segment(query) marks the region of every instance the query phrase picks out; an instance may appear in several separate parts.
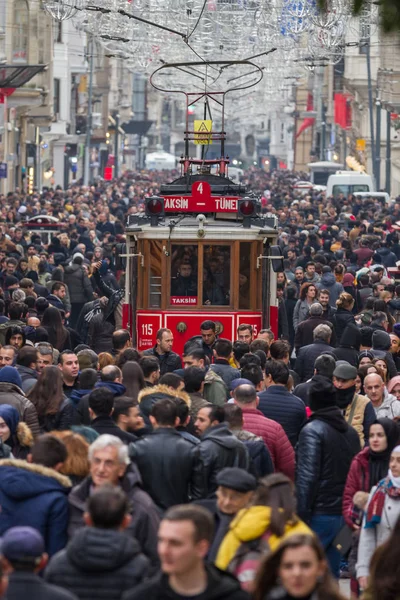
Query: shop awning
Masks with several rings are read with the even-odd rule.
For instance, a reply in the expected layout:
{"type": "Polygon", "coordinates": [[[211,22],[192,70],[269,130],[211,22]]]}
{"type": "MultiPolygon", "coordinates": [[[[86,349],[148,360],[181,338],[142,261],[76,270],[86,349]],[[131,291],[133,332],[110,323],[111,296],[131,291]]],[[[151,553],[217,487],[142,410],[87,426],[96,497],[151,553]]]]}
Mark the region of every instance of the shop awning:
{"type": "Polygon", "coordinates": [[[36,75],[46,69],[46,65],[9,65],[0,65],[0,88],[18,88],[24,85],[36,75]]]}

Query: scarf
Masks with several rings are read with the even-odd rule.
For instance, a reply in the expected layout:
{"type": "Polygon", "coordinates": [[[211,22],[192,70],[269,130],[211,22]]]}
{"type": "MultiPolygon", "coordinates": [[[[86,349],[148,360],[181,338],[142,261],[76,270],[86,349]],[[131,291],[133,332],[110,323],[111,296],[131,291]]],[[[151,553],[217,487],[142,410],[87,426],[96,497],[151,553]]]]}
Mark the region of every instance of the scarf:
{"type": "Polygon", "coordinates": [[[387,441],[387,448],[381,452],[375,452],[370,447],[368,456],[370,483],[370,489],[380,481],[385,478],[388,472],[390,456],[397,444],[399,439],[399,432],[397,423],[385,417],[374,421],[373,425],[381,425],[385,433],[387,441]]]}
{"type": "Polygon", "coordinates": [[[375,527],[381,523],[382,516],[386,495],[394,499],[400,499],[400,488],[395,485],[392,480],[390,470],[389,475],[384,479],[379,482],[369,504],[367,511],[365,528],[367,529],[375,527]]]}

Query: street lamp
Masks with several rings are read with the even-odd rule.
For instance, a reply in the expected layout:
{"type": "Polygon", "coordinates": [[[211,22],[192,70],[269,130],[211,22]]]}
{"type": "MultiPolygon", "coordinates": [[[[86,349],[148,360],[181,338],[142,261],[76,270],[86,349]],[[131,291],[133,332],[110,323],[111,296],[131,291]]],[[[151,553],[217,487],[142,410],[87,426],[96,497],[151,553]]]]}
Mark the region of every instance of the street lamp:
{"type": "Polygon", "coordinates": [[[83,9],[84,0],[43,0],[43,7],[46,12],[53,18],[58,21],[63,21],[71,18],[76,15],[77,11],[83,9]]]}

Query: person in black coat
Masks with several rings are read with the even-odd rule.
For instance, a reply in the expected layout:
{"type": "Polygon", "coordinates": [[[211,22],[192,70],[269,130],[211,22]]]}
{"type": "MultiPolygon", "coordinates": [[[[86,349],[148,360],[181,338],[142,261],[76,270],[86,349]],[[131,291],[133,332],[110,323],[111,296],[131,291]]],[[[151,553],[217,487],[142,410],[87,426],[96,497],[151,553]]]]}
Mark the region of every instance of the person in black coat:
{"type": "Polygon", "coordinates": [[[341,340],[342,335],[347,325],[351,323],[355,325],[356,324],[354,316],[352,312],[354,304],[354,298],[349,294],[343,291],[336,302],[337,309],[336,313],[332,317],[332,321],[336,334],[337,340],[341,340]]]}
{"type": "MultiPolygon", "coordinates": [[[[333,355],[327,354],[323,354],[318,356],[314,364],[314,375],[321,375],[326,377],[332,380],[333,374],[336,364],[336,360],[333,355]]],[[[294,395],[300,398],[304,402],[305,406],[309,407],[309,397],[310,389],[312,385],[312,379],[308,380],[308,381],[301,383],[295,387],[294,391],[294,395]]]]}
{"type": "MultiPolygon", "coordinates": [[[[281,361],[271,360],[267,362],[265,372],[268,389],[258,394],[259,401],[258,410],[262,412],[266,418],[271,419],[277,422],[282,426],[292,445],[296,446],[299,434],[307,419],[304,402],[287,390],[287,385],[289,378],[289,370],[286,364],[281,361]]],[[[235,397],[240,404],[238,396],[240,392],[241,386],[235,392],[235,397]]]]}
{"type": "Polygon", "coordinates": [[[322,354],[333,354],[334,348],[330,345],[330,341],[332,332],[331,328],[327,325],[322,324],[317,326],[313,333],[314,339],[314,343],[304,347],[300,348],[299,352],[297,356],[294,370],[300,378],[301,382],[305,382],[312,377],[314,370],[314,365],[316,358],[322,354]]]}
{"type": "Polygon", "coordinates": [[[128,444],[137,440],[136,436],[120,428],[111,417],[113,411],[114,401],[114,395],[112,391],[106,387],[100,387],[95,389],[88,395],[88,403],[89,415],[91,420],[90,425],[99,435],[107,434],[112,435],[121,440],[124,444],[128,444]]]}
{"type": "Polygon", "coordinates": [[[346,361],[355,367],[358,367],[358,358],[361,341],[361,333],[359,329],[355,324],[349,323],[345,329],[340,340],[339,346],[335,349],[333,353],[337,360],[342,360],[346,361]]]}
{"type": "Polygon", "coordinates": [[[314,375],[310,391],[310,407],[313,412],[308,422],[300,432],[296,460],[296,481],[297,511],[300,518],[310,525],[319,537],[324,548],[333,574],[339,577],[340,555],[332,543],[344,524],[342,514],[342,497],[349,469],[353,458],[360,450],[360,443],[358,434],[345,420],[340,409],[336,404],[336,396],[335,389],[330,379],[320,375],[314,375]]]}
{"type": "Polygon", "coordinates": [[[182,362],[179,355],[172,351],[173,337],[171,330],[164,328],[160,328],[156,334],[156,345],[152,348],[143,352],[143,356],[149,356],[157,358],[160,364],[160,374],[161,376],[167,373],[171,373],[182,367],[182,362]]]}
{"type": "MultiPolygon", "coordinates": [[[[45,552],[45,546],[43,538],[37,530],[31,527],[12,527],[3,535],[1,549],[3,566],[7,569],[8,575],[7,600],[19,600],[24,597],[30,600],[78,600],[77,596],[59,586],[47,583],[38,574],[46,565],[48,558],[45,552]]],[[[2,599],[6,587],[3,578],[0,578],[0,595],[2,599]]]]}
{"type": "Polygon", "coordinates": [[[165,510],[171,506],[186,503],[193,499],[199,499],[205,496],[203,470],[200,458],[199,445],[194,445],[183,438],[175,428],[179,423],[178,406],[173,398],[164,398],[155,402],[151,409],[150,418],[153,428],[153,432],[128,447],[131,460],[137,465],[141,474],[144,488],[152,498],[155,503],[161,510],[165,510]]]}
{"type": "Polygon", "coordinates": [[[248,470],[250,465],[249,455],[245,445],[234,436],[225,422],[225,415],[223,407],[209,404],[211,406],[202,408],[198,412],[195,424],[196,433],[201,436],[201,442],[199,446],[201,458],[203,465],[203,472],[205,480],[206,490],[205,497],[212,497],[217,489],[216,477],[219,471],[226,467],[232,467],[234,466],[248,470]]]}
{"type": "Polygon", "coordinates": [[[331,322],[326,320],[323,315],[323,309],[322,305],[316,302],[310,306],[310,316],[304,321],[300,322],[296,330],[294,341],[294,344],[296,355],[302,347],[313,343],[313,333],[316,327],[321,324],[325,324],[331,327],[332,331],[330,342],[334,347],[336,344],[336,335],[331,322]]]}
{"type": "Polygon", "coordinates": [[[240,588],[240,584],[234,576],[211,565],[205,564],[205,558],[209,551],[212,540],[214,527],[212,514],[206,509],[192,504],[175,506],[167,511],[161,523],[158,535],[159,539],[158,547],[161,564],[161,571],[153,578],[123,595],[122,600],[162,600],[202,598],[209,600],[250,600],[250,595],[240,588]],[[171,554],[167,549],[173,543],[176,550],[171,554]]]}
{"type": "Polygon", "coordinates": [[[293,283],[286,288],[286,298],[284,301],[287,319],[288,323],[289,341],[291,348],[295,347],[294,346],[295,328],[294,330],[293,319],[294,309],[296,305],[297,301],[296,295],[298,291],[293,283]]]}
{"type": "Polygon", "coordinates": [[[90,497],[88,503],[88,512],[85,516],[86,527],[80,529],[66,547],[52,558],[45,572],[45,580],[50,583],[55,583],[76,594],[80,600],[91,600],[95,598],[99,600],[119,600],[124,592],[138,585],[144,581],[149,572],[150,562],[142,553],[138,541],[133,537],[126,535],[125,531],[130,521],[128,497],[120,488],[106,485],[96,490],[90,497]]]}

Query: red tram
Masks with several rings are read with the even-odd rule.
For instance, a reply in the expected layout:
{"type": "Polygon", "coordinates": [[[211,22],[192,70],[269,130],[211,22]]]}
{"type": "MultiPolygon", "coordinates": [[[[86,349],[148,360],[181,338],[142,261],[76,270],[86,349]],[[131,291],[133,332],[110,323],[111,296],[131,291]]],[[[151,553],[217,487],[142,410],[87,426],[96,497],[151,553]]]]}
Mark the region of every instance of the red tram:
{"type": "Polygon", "coordinates": [[[208,318],[216,322],[218,334],[234,341],[237,336],[237,327],[243,323],[251,324],[256,335],[261,328],[272,328],[277,334],[278,306],[276,295],[276,272],[282,270],[282,258],[276,243],[278,235],[276,217],[272,215],[262,215],[259,200],[242,185],[229,180],[229,160],[224,154],[225,136],[223,118],[225,92],[185,93],[187,108],[203,99],[206,106],[214,99],[222,108],[222,130],[218,132],[208,131],[204,134],[189,129],[188,116],[185,137],[185,155],[181,160],[181,177],[162,187],[159,196],[145,199],[145,214],[130,215],[126,231],[126,293],[124,311],[124,325],[130,328],[136,347],[142,351],[154,346],[156,331],[163,326],[171,329],[174,335],[174,351],[181,353],[186,340],[200,332],[200,324],[208,318]],[[221,146],[221,159],[210,159],[189,157],[189,140],[202,143],[202,149],[208,143],[219,141],[221,146]]]}

